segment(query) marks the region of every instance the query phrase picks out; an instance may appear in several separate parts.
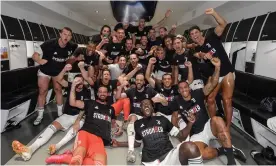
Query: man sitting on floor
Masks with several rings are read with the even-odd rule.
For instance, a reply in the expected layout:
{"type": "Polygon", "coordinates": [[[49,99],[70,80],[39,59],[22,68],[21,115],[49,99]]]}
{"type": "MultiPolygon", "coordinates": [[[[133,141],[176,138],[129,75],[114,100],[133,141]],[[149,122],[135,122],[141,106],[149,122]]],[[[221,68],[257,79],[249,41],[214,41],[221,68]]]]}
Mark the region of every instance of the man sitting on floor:
{"type": "MultiPolygon", "coordinates": [[[[73,138],[76,134],[71,126],[73,125],[80,111],[80,109],[69,105],[69,97],[68,97],[65,104],[63,112],[63,114],[59,117],[51,124],[47,127],[45,131],[37,138],[33,144],[28,147],[16,140],[12,142],[12,146],[14,151],[22,157],[25,161],[30,160],[30,159],[32,155],[36,150],[47,142],[54,134],[55,133],[60,130],[67,130],[69,127],[70,129],[61,141],[58,143],[49,147],[49,153],[52,154],[54,153],[73,138]]],[[[90,97],[90,93],[88,89],[84,88],[83,83],[84,85],[84,80],[81,75],[76,75],[75,78],[79,78],[80,82],[77,84],[72,83],[72,86],[77,87],[74,89],[76,96],[77,100],[88,100],[92,97],[90,97]]],[[[72,66],[69,64],[67,64],[58,76],[58,81],[62,86],[67,88],[67,91],[70,97],[71,89],[71,83],[67,82],[64,78],[64,74],[72,69],[72,66]]],[[[84,121],[80,121],[80,126],[82,126],[84,121]]]]}

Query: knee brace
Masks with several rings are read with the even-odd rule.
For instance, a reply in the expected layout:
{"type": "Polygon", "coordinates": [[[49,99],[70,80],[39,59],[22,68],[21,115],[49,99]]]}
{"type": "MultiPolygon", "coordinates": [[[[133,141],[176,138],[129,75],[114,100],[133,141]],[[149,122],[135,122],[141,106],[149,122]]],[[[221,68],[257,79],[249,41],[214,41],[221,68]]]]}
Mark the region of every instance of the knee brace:
{"type": "Polygon", "coordinates": [[[127,127],[127,132],[128,136],[133,136],[135,134],[134,123],[132,122],[130,122],[127,127]]]}
{"type": "Polygon", "coordinates": [[[57,130],[56,127],[52,124],[51,124],[47,127],[52,130],[53,130],[54,134],[57,130]]]}

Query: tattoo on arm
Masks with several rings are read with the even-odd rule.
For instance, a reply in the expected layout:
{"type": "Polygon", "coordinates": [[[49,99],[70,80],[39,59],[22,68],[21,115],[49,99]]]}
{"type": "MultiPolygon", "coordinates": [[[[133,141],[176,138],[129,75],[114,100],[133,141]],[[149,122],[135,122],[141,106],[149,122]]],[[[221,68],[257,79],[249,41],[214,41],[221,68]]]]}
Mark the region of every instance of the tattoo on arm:
{"type": "Polygon", "coordinates": [[[203,91],[206,96],[210,94],[217,85],[219,80],[220,70],[219,68],[215,68],[215,71],[212,77],[208,79],[208,83],[206,85],[203,89],[203,91]]]}

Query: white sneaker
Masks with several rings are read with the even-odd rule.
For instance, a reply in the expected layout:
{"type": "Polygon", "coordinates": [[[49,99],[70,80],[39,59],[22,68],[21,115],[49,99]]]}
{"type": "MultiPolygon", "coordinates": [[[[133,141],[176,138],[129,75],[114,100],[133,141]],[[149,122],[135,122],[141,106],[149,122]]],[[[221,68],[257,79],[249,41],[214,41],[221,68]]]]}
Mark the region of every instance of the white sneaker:
{"type": "Polygon", "coordinates": [[[39,117],[39,115],[33,123],[33,125],[37,126],[38,125],[40,124],[43,118],[44,117],[39,117]]]}
{"type": "Polygon", "coordinates": [[[130,162],[135,163],[136,159],[136,155],[135,155],[134,151],[130,150],[129,149],[127,157],[127,161],[130,162]]]}

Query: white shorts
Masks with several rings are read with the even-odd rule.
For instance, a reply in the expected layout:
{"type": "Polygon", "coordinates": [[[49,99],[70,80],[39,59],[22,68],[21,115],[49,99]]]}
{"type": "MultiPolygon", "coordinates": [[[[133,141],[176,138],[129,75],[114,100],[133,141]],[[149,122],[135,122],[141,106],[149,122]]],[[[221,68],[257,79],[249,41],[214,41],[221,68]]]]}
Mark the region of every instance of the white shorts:
{"type": "Polygon", "coordinates": [[[207,145],[209,145],[210,140],[214,139],[218,139],[213,135],[211,128],[211,124],[210,123],[211,119],[210,118],[204,126],[204,127],[203,131],[197,134],[192,135],[190,139],[191,142],[202,142],[206,144],[207,145]]]}
{"type": "MultiPolygon", "coordinates": [[[[221,77],[219,77],[219,83],[221,83],[225,76],[221,77]]],[[[235,81],[235,72],[233,72],[234,79],[235,81]]]]}
{"type": "Polygon", "coordinates": [[[143,118],[143,117],[134,113],[132,113],[127,117],[136,116],[137,120],[139,120],[143,118]]]}
{"type": "Polygon", "coordinates": [[[181,165],[180,161],[179,160],[179,150],[182,143],[185,143],[184,142],[180,143],[170,151],[169,152],[164,159],[160,162],[160,160],[158,159],[154,160],[156,161],[150,162],[143,162],[141,163],[145,165],[145,166],[162,165],[181,165]]]}
{"type": "Polygon", "coordinates": [[[40,77],[49,77],[47,78],[51,79],[51,76],[47,75],[42,72],[41,72],[40,68],[37,73],[37,76],[40,77]]]}
{"type": "Polygon", "coordinates": [[[73,116],[73,115],[64,114],[62,115],[55,120],[56,122],[60,123],[63,128],[65,128],[62,130],[67,130],[69,128],[74,124],[76,119],[77,119],[78,115],[78,114],[73,116]]]}

